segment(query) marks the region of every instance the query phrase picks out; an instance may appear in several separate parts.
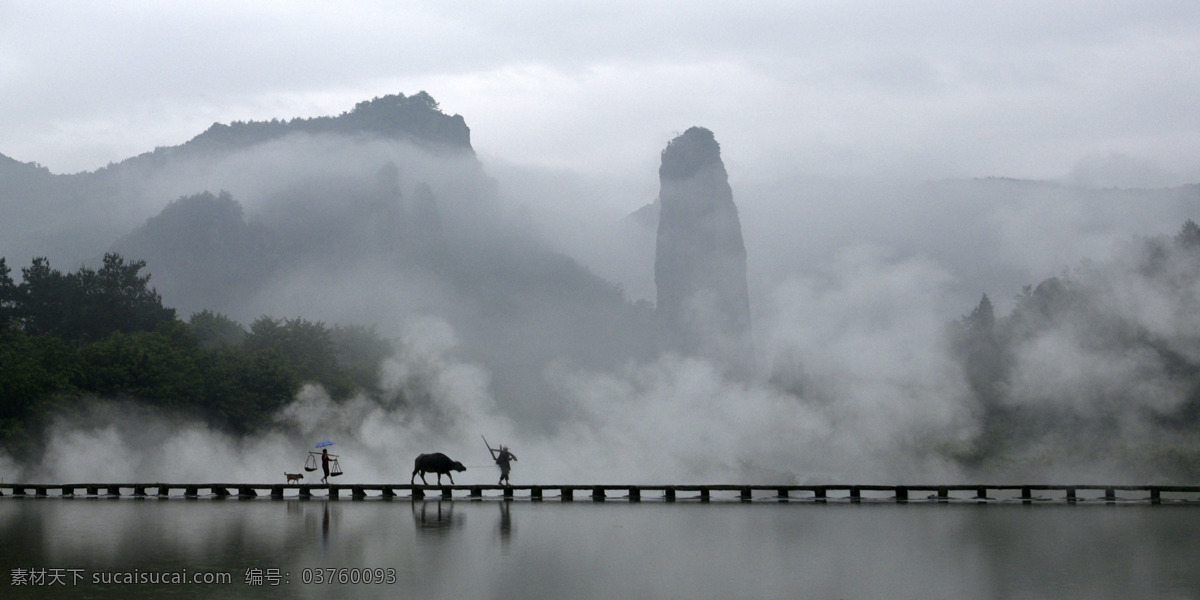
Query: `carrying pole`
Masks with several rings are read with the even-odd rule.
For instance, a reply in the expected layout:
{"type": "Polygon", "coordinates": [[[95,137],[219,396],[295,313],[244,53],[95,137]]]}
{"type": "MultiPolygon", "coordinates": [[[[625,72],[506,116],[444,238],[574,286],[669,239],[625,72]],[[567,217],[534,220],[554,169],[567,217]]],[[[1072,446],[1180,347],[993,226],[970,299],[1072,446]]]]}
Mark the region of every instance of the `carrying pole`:
{"type": "Polygon", "coordinates": [[[485,444],[488,448],[489,452],[493,459],[494,460],[496,459],[496,455],[495,451],[486,440],[486,438],[485,437],[481,435],[481,437],[485,443],[485,444]]]}

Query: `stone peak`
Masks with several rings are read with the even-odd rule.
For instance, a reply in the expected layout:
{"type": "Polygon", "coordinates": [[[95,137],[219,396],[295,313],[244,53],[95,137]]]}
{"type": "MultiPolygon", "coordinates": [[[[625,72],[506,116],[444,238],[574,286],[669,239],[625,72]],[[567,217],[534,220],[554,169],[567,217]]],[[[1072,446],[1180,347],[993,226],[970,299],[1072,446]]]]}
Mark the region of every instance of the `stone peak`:
{"type": "Polygon", "coordinates": [[[720,155],[720,147],[712,131],[702,127],[693,126],[669,142],[661,154],[660,178],[681,179],[689,177],[706,168],[714,166],[724,167],[720,155]]]}

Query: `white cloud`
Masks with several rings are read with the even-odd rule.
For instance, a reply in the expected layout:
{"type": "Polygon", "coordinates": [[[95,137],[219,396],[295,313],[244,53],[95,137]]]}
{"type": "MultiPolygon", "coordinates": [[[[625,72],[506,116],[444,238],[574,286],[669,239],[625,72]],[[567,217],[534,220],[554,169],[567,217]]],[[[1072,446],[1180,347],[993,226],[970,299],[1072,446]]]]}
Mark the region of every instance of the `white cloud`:
{"type": "Polygon", "coordinates": [[[1200,76],[1193,57],[1200,42],[1200,7],[1165,1],[1132,5],[1071,2],[965,4],[932,1],[916,3],[607,3],[591,6],[550,3],[391,3],[367,1],[348,3],[69,3],[5,5],[0,11],[0,112],[6,116],[0,152],[62,171],[90,169],[160,145],[177,145],[215,121],[336,114],[373,95],[426,90],[469,121],[481,151],[522,163],[593,169],[629,169],[628,156],[659,148],[674,130],[701,124],[764,170],[840,175],[1064,177],[1088,157],[1120,153],[1168,175],[1166,183],[1200,179],[1192,157],[1200,150],[1200,121],[1191,107],[1200,76]]]}

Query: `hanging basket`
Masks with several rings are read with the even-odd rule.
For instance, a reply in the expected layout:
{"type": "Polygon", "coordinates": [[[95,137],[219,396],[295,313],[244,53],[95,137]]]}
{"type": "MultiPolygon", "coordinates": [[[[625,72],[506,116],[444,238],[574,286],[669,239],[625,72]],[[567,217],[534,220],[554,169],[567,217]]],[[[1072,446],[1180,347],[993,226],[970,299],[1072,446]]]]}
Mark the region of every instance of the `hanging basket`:
{"type": "Polygon", "coordinates": [[[310,471],[308,472],[316,471],[318,467],[317,464],[316,457],[311,453],[309,453],[304,467],[305,471],[310,471]]]}
{"type": "Polygon", "coordinates": [[[330,469],[329,476],[339,476],[343,474],[343,472],[341,468],[337,458],[333,458],[330,462],[330,469]]]}

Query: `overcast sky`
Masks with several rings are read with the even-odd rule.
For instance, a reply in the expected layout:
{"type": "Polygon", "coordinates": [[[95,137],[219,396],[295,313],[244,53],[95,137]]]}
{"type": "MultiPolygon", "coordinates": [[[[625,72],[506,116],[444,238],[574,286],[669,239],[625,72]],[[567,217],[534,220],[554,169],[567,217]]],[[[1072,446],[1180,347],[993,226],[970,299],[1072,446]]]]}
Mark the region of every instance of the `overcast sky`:
{"type": "Polygon", "coordinates": [[[339,114],[359,101],[390,93],[428,91],[447,113],[464,115],[480,156],[601,175],[624,174],[656,182],[657,154],[671,137],[695,124],[715,131],[732,174],[765,179],[784,175],[931,178],[993,176],[1073,180],[1096,185],[1138,186],[1200,182],[1200,4],[1189,0],[996,2],[808,0],[717,2],[428,1],[59,2],[0,0],[0,153],[59,172],[90,170],[160,146],[180,144],[215,122],[339,114]]]}

